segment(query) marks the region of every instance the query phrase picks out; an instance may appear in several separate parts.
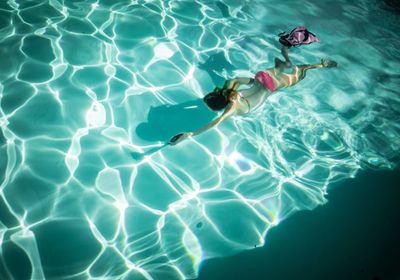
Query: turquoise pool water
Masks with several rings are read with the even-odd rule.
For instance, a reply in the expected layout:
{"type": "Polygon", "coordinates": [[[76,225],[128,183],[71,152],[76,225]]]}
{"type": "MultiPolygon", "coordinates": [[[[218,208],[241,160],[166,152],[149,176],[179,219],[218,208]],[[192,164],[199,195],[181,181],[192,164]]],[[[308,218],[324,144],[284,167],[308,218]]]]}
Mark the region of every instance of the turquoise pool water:
{"type": "Polygon", "coordinates": [[[0,230],[1,250],[0,277],[9,279],[196,279],[202,260],[221,257],[263,246],[268,230],[297,211],[313,208],[327,202],[326,195],[332,183],[355,176],[360,169],[393,169],[399,161],[400,134],[399,119],[400,104],[399,89],[398,15],[380,1],[284,1],[169,1],[13,1],[0,2],[0,187],[0,230]],[[264,106],[244,117],[234,117],[216,128],[173,147],[163,145],[173,134],[197,128],[217,116],[204,107],[200,98],[226,79],[238,76],[253,76],[257,71],[271,66],[280,49],[276,34],[298,25],[305,25],[321,39],[320,43],[293,49],[291,56],[295,64],[316,63],[325,56],[339,62],[339,68],[310,71],[304,81],[271,97],[264,106]]]}

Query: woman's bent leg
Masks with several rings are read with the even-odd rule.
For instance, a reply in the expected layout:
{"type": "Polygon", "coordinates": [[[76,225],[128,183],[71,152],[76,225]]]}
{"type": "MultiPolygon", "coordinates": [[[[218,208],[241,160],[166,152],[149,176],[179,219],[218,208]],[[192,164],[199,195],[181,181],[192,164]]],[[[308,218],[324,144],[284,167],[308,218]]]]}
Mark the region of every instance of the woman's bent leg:
{"type": "Polygon", "coordinates": [[[281,51],[283,58],[284,56],[285,62],[285,66],[287,67],[291,67],[292,65],[292,64],[289,58],[289,53],[288,55],[289,47],[287,46],[282,46],[281,51]]]}

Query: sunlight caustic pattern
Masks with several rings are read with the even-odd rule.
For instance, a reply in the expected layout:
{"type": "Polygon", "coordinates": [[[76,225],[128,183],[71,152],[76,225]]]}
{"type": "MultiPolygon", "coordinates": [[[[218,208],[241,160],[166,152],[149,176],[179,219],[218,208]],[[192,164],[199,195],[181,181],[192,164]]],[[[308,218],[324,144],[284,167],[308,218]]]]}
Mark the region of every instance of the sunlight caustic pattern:
{"type": "Polygon", "coordinates": [[[200,264],[204,259],[229,255],[263,245],[267,230],[296,211],[313,208],[327,201],[325,197],[329,184],[355,175],[360,168],[392,168],[398,161],[400,142],[399,51],[397,47],[399,23],[395,15],[381,4],[367,4],[375,1],[342,1],[302,1],[302,9],[293,9],[294,1],[191,1],[97,0],[87,1],[37,0],[31,1],[9,0],[0,2],[0,252],[0,277],[7,279],[185,279],[197,277],[200,264]],[[173,134],[197,128],[215,116],[202,105],[200,98],[215,85],[235,76],[251,76],[259,70],[271,66],[279,51],[276,34],[304,23],[321,38],[321,43],[292,50],[294,63],[314,63],[327,56],[338,61],[340,68],[315,70],[299,85],[272,96],[266,105],[245,117],[235,118],[204,134],[173,147],[163,145],[173,134]],[[383,16],[386,22],[374,25],[383,16]]]}

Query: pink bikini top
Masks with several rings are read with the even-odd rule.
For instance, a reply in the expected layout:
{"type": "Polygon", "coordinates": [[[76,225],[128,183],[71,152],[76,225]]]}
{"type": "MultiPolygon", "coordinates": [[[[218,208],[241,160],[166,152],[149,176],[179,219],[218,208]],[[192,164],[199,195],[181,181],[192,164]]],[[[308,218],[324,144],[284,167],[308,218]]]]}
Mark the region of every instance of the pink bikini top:
{"type": "Polygon", "coordinates": [[[276,91],[277,89],[275,83],[273,79],[268,72],[260,71],[257,74],[256,72],[255,79],[257,80],[268,90],[272,92],[276,91]]]}

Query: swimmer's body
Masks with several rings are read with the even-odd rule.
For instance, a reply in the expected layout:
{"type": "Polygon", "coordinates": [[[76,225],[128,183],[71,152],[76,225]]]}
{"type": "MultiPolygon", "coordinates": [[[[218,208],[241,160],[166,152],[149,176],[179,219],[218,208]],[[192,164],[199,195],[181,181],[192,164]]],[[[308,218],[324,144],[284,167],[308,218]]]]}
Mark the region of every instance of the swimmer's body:
{"type": "Polygon", "coordinates": [[[189,137],[197,135],[217,125],[229,117],[235,114],[240,115],[246,114],[256,109],[262,105],[268,97],[278,90],[292,86],[303,80],[308,70],[329,67],[336,67],[337,63],[331,60],[326,59],[322,59],[321,63],[306,65],[294,65],[290,62],[288,52],[289,46],[282,46],[282,54],[286,61],[275,58],[275,67],[258,72],[254,78],[246,78],[240,77],[226,81],[222,89],[216,87],[213,92],[206,95],[203,100],[211,110],[217,111],[224,110],[222,114],[205,126],[192,132],[180,133],[171,138],[169,144],[174,145],[189,137]],[[286,73],[285,68],[291,68],[290,74],[286,73]],[[244,85],[251,86],[244,89],[239,88],[244,85]]]}
{"type": "Polygon", "coordinates": [[[234,91],[229,96],[229,102],[228,107],[235,113],[241,115],[245,114],[261,106],[269,96],[280,89],[292,86],[304,79],[307,70],[312,69],[328,67],[332,67],[333,61],[327,60],[322,60],[320,64],[306,65],[294,65],[290,66],[292,74],[284,73],[285,63],[276,58],[275,63],[275,67],[257,73],[256,78],[236,78],[225,82],[224,89],[230,89],[234,91]],[[271,78],[271,84],[267,85],[261,80],[263,75],[271,78]],[[243,85],[251,85],[251,87],[242,90],[238,89],[243,85]]]}

